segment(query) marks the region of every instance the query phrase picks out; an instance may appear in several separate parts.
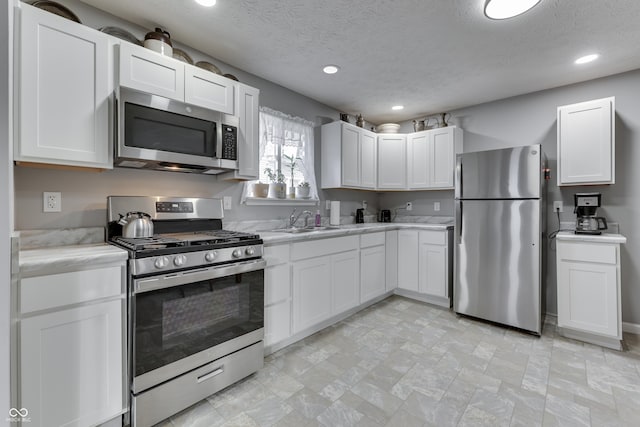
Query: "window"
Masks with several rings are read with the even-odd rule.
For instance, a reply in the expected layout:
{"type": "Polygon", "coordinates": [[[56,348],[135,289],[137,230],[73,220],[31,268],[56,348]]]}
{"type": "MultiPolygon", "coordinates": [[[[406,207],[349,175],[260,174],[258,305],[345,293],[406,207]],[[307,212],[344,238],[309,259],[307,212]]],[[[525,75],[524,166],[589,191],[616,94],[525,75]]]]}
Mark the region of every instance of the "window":
{"type": "MultiPolygon", "coordinates": [[[[289,201],[289,189],[297,187],[300,183],[305,182],[309,183],[310,191],[309,199],[314,201],[318,199],[314,168],[314,123],[298,117],[293,117],[265,107],[260,107],[260,121],[259,125],[260,147],[259,177],[261,183],[271,183],[273,177],[278,178],[288,186],[287,197],[289,201]]],[[[244,201],[252,197],[253,182],[246,186],[244,201]]],[[[283,199],[275,199],[276,202],[283,199]]]]}

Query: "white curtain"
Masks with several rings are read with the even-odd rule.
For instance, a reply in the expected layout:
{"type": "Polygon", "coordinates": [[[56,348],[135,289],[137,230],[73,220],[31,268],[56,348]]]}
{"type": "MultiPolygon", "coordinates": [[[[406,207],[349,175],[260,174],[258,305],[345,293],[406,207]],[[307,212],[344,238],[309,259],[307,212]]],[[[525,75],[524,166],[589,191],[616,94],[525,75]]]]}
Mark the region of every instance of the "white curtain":
{"type": "MultiPolygon", "coordinates": [[[[310,185],[310,197],[317,200],[318,196],[314,167],[314,123],[299,117],[294,117],[267,107],[260,107],[259,121],[260,143],[259,153],[261,161],[265,155],[265,149],[270,143],[284,147],[295,147],[296,166],[310,185]]],[[[250,191],[250,183],[246,183],[241,202],[244,202],[250,191]]],[[[290,177],[287,169],[283,163],[282,172],[288,181],[290,177]]],[[[261,166],[260,175],[263,171],[261,166]]]]}

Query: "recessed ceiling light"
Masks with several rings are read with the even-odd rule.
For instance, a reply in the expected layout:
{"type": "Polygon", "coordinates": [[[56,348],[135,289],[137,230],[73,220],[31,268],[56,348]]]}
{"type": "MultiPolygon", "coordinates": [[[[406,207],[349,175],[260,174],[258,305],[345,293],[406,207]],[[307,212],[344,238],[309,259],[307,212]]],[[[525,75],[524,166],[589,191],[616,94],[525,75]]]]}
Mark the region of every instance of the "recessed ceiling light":
{"type": "Polygon", "coordinates": [[[214,6],[216,4],[216,0],[195,0],[197,3],[203,6],[208,7],[214,6]]]}
{"type": "Polygon", "coordinates": [[[484,13],[488,18],[498,20],[505,19],[517,16],[529,10],[539,3],[541,0],[487,0],[485,6],[484,13]]]}
{"type": "Polygon", "coordinates": [[[396,105],[391,107],[393,111],[394,110],[401,110],[405,107],[402,105],[396,105]]]}
{"type": "Polygon", "coordinates": [[[575,64],[585,64],[593,61],[597,59],[600,56],[597,54],[591,54],[578,58],[579,59],[575,60],[575,64]]]}
{"type": "Polygon", "coordinates": [[[338,72],[339,68],[338,66],[334,65],[327,65],[323,68],[323,72],[327,74],[334,74],[338,72]]]}

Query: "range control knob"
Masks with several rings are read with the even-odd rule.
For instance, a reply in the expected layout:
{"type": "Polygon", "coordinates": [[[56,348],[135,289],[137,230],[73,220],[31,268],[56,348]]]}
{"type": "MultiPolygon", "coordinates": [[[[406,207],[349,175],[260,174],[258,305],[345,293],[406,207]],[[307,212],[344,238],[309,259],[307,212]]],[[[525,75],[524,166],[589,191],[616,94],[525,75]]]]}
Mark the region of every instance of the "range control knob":
{"type": "Polygon", "coordinates": [[[238,258],[242,257],[243,253],[242,249],[235,249],[232,254],[233,258],[238,258]]]}
{"type": "Polygon", "coordinates": [[[246,247],[245,254],[248,256],[253,256],[255,253],[255,249],[252,247],[248,247],[247,249],[246,247]]]}
{"type": "Polygon", "coordinates": [[[205,260],[208,262],[213,262],[215,259],[217,255],[217,252],[215,251],[210,251],[205,254],[205,260]]]}
{"type": "Polygon", "coordinates": [[[155,260],[154,265],[157,269],[161,269],[166,267],[169,263],[169,261],[168,257],[164,256],[162,257],[160,257],[155,260]]]}
{"type": "Polygon", "coordinates": [[[185,255],[177,255],[174,259],[173,261],[174,265],[178,267],[184,265],[186,261],[186,259],[185,255]]]}

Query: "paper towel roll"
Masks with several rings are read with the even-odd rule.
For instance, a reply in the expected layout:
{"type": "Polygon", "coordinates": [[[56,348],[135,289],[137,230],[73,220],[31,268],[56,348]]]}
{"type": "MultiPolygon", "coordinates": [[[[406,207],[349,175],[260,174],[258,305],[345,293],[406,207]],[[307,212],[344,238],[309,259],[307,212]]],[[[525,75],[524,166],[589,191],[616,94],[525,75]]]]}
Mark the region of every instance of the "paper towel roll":
{"type": "Polygon", "coordinates": [[[340,223],[340,201],[331,201],[330,216],[330,225],[339,225],[340,223]]]}

